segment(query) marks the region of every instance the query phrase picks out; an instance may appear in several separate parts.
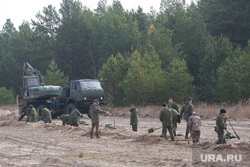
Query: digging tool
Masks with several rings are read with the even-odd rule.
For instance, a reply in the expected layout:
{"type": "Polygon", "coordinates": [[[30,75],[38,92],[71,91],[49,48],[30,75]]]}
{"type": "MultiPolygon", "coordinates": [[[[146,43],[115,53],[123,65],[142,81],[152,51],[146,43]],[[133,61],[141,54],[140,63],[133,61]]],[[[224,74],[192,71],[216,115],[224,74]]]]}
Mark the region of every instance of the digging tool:
{"type": "Polygon", "coordinates": [[[188,144],[189,144],[192,137],[192,131],[190,131],[190,136],[188,140],[188,144]]]}
{"type": "Polygon", "coordinates": [[[152,128],[148,129],[148,133],[152,133],[156,130],[161,128],[163,127],[160,127],[156,128],[152,128]]]}
{"type": "Polygon", "coordinates": [[[240,140],[240,138],[237,134],[232,125],[227,116],[226,118],[228,121],[234,132],[238,139],[240,140]]]}

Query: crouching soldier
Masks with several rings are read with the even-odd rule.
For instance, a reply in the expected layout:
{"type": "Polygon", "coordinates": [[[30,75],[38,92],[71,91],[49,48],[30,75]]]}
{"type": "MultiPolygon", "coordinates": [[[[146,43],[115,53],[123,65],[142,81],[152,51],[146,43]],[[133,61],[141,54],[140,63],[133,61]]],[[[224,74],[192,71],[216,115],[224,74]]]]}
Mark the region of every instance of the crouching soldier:
{"type": "Polygon", "coordinates": [[[64,114],[62,115],[61,116],[62,124],[64,127],[66,123],[66,125],[71,125],[72,124],[71,121],[70,115],[64,114]]]}
{"type": "Polygon", "coordinates": [[[137,131],[138,121],[138,111],[134,106],[132,103],[130,106],[130,113],[131,111],[130,120],[130,125],[132,125],[132,130],[136,132],[137,131]]]}
{"type": "Polygon", "coordinates": [[[99,135],[99,113],[104,113],[108,114],[110,113],[100,109],[98,100],[94,100],[93,104],[94,105],[90,106],[90,110],[89,113],[90,111],[92,126],[91,131],[90,138],[93,139],[93,136],[94,128],[96,128],[96,137],[98,138],[102,138],[99,135]]]}
{"type": "Polygon", "coordinates": [[[220,111],[220,114],[217,116],[216,121],[216,127],[217,125],[216,129],[215,129],[218,135],[218,140],[216,144],[226,144],[226,142],[225,131],[229,132],[227,131],[226,118],[227,118],[226,114],[226,110],[222,108],[220,111]]]}
{"type": "Polygon", "coordinates": [[[79,126],[79,118],[81,114],[80,113],[77,109],[73,109],[73,110],[70,115],[71,123],[72,126],[79,126]]]}
{"type": "Polygon", "coordinates": [[[160,114],[160,120],[162,123],[162,135],[166,140],[167,138],[167,128],[169,132],[171,137],[171,140],[174,141],[174,137],[172,127],[173,126],[172,123],[172,112],[170,111],[171,110],[166,108],[166,104],[163,104],[162,106],[162,110],[160,114]]]}
{"type": "Polygon", "coordinates": [[[36,110],[31,103],[29,106],[28,113],[28,115],[29,119],[28,117],[27,122],[36,122],[37,120],[37,114],[36,110]]]}
{"type": "Polygon", "coordinates": [[[52,122],[51,113],[48,108],[44,107],[42,110],[42,116],[44,120],[45,123],[51,123],[52,122]]]}
{"type": "Polygon", "coordinates": [[[194,111],[191,116],[189,118],[189,130],[190,130],[193,143],[197,143],[200,142],[200,132],[201,120],[199,116],[194,111]]]}
{"type": "Polygon", "coordinates": [[[170,109],[172,112],[172,120],[173,128],[172,128],[174,136],[176,136],[177,124],[178,121],[180,124],[180,116],[179,112],[178,112],[174,109],[170,109]]]}

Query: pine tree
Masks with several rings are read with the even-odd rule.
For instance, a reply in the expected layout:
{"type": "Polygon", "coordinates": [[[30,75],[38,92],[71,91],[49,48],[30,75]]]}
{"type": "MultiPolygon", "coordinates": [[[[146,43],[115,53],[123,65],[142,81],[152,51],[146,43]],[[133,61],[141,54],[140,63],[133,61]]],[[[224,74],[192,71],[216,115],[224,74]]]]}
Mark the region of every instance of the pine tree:
{"type": "Polygon", "coordinates": [[[67,85],[65,84],[69,81],[69,77],[64,75],[64,72],[61,72],[61,71],[58,67],[55,61],[54,60],[53,58],[49,66],[47,67],[50,68],[46,71],[46,75],[44,76],[43,77],[43,81],[44,81],[46,85],[57,85],[63,87],[67,85]]]}

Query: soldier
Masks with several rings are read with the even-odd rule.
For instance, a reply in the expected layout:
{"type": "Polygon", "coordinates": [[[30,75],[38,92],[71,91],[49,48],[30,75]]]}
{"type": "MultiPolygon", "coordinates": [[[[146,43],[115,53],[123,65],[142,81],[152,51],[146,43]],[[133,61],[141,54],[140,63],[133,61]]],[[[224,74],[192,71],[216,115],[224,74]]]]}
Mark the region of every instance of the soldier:
{"type": "Polygon", "coordinates": [[[66,114],[62,114],[64,115],[61,115],[62,124],[64,127],[66,123],[66,125],[71,125],[72,124],[71,121],[70,115],[66,114]]]}
{"type": "Polygon", "coordinates": [[[181,110],[181,119],[182,121],[182,117],[186,120],[187,124],[186,127],[186,132],[185,139],[188,139],[189,129],[189,117],[192,115],[193,111],[192,99],[193,100],[190,96],[188,99],[188,100],[183,106],[181,110]]]}
{"type": "Polygon", "coordinates": [[[71,123],[72,126],[79,126],[79,122],[78,118],[79,118],[81,114],[80,113],[77,109],[73,109],[73,110],[70,115],[71,123]]]}
{"type": "Polygon", "coordinates": [[[169,132],[171,137],[171,140],[174,141],[174,137],[172,127],[172,112],[168,109],[165,107],[168,105],[164,104],[162,106],[162,110],[160,114],[160,120],[162,123],[162,134],[165,139],[167,139],[167,128],[169,132]]]}
{"type": "Polygon", "coordinates": [[[180,124],[180,116],[179,112],[178,112],[174,109],[170,109],[172,112],[172,119],[173,129],[172,127],[173,131],[173,133],[176,137],[177,123],[178,121],[180,124]]]}
{"type": "Polygon", "coordinates": [[[27,112],[27,121],[25,122],[36,122],[37,120],[37,114],[36,110],[31,103],[28,107],[27,112]]]}
{"type": "Polygon", "coordinates": [[[51,114],[49,110],[49,108],[48,110],[45,106],[42,110],[42,116],[44,120],[45,123],[51,123],[52,121],[51,114]]]}
{"type": "Polygon", "coordinates": [[[192,116],[189,117],[189,128],[192,133],[192,139],[193,143],[198,143],[200,140],[200,132],[201,120],[199,116],[194,112],[193,111],[192,116]]]}
{"type": "Polygon", "coordinates": [[[226,112],[226,111],[223,107],[220,111],[220,114],[217,116],[216,121],[216,127],[217,125],[216,131],[218,135],[218,142],[217,140],[216,144],[226,144],[225,131],[225,129],[228,133],[226,122],[226,117],[227,119],[226,112]]]}
{"type": "Polygon", "coordinates": [[[132,130],[136,132],[137,131],[138,121],[138,111],[134,106],[132,103],[130,106],[130,113],[131,111],[130,120],[130,125],[132,125],[132,130]]]}
{"type": "Polygon", "coordinates": [[[169,101],[168,108],[169,108],[175,109],[179,114],[179,105],[178,107],[177,103],[173,102],[173,99],[171,98],[169,98],[168,103],[169,101]]]}
{"type": "Polygon", "coordinates": [[[98,138],[102,138],[99,135],[99,113],[104,113],[108,114],[110,113],[100,109],[98,100],[94,100],[92,107],[91,105],[90,108],[91,121],[92,123],[91,134],[90,138],[93,139],[93,136],[94,128],[96,128],[96,137],[98,138]]]}

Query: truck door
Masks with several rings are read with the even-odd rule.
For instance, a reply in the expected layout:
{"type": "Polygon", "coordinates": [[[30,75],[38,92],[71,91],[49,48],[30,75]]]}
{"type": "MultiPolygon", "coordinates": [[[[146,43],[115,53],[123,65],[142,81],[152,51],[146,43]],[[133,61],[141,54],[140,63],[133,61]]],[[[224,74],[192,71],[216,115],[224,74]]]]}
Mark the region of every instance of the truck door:
{"type": "Polygon", "coordinates": [[[83,97],[80,86],[80,83],[78,82],[73,82],[71,86],[71,91],[72,89],[71,94],[71,96],[77,98],[75,99],[79,102],[80,101],[82,101],[83,97]]]}

